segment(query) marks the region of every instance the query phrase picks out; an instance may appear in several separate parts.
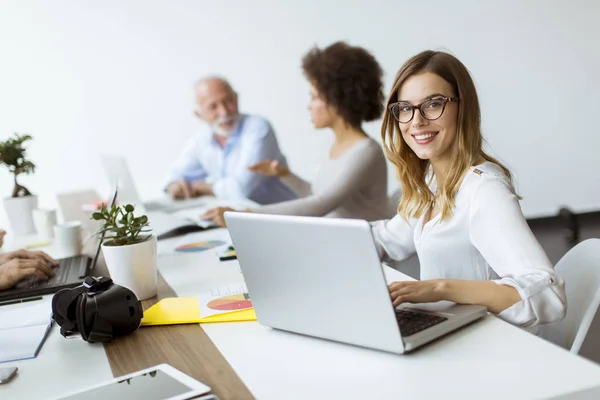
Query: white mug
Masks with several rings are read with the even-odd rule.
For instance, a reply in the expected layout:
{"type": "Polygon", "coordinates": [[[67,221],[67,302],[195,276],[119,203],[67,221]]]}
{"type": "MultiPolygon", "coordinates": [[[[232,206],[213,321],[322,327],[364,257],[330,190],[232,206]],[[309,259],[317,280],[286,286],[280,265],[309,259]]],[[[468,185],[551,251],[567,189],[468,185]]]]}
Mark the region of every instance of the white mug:
{"type": "Polygon", "coordinates": [[[56,247],[62,258],[71,257],[80,254],[82,245],[81,234],[81,222],[77,221],[70,221],[54,226],[54,233],[55,237],[54,244],[56,247]]]}
{"type": "Polygon", "coordinates": [[[34,209],[32,213],[34,225],[39,238],[42,240],[49,240],[53,239],[54,235],[54,227],[57,223],[56,212],[55,210],[45,209],[34,209]]]}

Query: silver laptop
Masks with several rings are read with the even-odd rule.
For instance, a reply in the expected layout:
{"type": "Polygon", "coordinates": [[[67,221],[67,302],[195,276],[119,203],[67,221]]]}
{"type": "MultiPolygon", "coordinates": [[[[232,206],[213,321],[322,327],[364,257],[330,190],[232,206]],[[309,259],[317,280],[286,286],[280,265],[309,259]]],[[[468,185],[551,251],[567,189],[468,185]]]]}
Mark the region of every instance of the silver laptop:
{"type": "MultiPolygon", "coordinates": [[[[56,260],[59,265],[55,271],[56,275],[44,281],[35,276],[31,276],[20,281],[13,287],[9,289],[0,291],[0,305],[4,305],[14,303],[21,299],[25,299],[55,293],[62,289],[75,287],[81,285],[85,278],[93,273],[96,266],[101,249],[101,246],[104,235],[102,235],[98,241],[94,258],[84,255],[77,255],[70,257],[56,260]]],[[[108,206],[109,210],[116,201],[118,189],[115,187],[108,206]]]]}
{"type": "Polygon", "coordinates": [[[196,219],[188,216],[178,215],[176,211],[183,212],[183,210],[205,206],[209,201],[205,198],[195,198],[184,200],[173,200],[168,197],[152,202],[142,203],[125,159],[114,155],[101,155],[101,160],[111,186],[119,185],[119,204],[131,204],[136,206],[137,213],[147,215],[154,234],[160,240],[216,227],[212,221],[200,220],[200,210],[196,219]]]}
{"type": "Polygon", "coordinates": [[[395,310],[391,302],[387,285],[369,225],[366,221],[305,217],[276,216],[247,213],[226,212],[225,218],[258,319],[261,324],[279,329],[336,341],[400,354],[414,349],[486,315],[486,308],[481,306],[459,305],[447,302],[404,305],[395,310]]]}
{"type": "Polygon", "coordinates": [[[165,197],[158,200],[143,203],[135,185],[126,160],[122,157],[114,155],[100,155],[101,162],[111,186],[118,185],[119,189],[119,201],[123,204],[133,204],[143,208],[143,212],[150,212],[157,211],[172,212],[185,209],[203,206],[206,202],[206,199],[201,198],[196,198],[181,200],[174,200],[165,195],[165,197]]]}

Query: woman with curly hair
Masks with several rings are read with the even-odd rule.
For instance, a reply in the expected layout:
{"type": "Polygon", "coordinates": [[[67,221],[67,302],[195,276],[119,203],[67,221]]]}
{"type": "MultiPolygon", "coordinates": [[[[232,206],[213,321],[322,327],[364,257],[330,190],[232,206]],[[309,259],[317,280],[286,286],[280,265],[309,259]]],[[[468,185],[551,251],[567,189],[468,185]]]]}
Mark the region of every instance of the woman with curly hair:
{"type": "MultiPolygon", "coordinates": [[[[317,129],[330,128],[336,136],[329,153],[329,157],[322,166],[315,181],[311,184],[292,173],[287,167],[271,160],[264,160],[248,168],[262,175],[278,177],[301,198],[244,211],[268,214],[335,217],[364,219],[370,221],[388,217],[387,182],[387,167],[381,147],[365,133],[361,126],[363,122],[377,120],[383,111],[382,70],[375,58],[363,48],[351,46],[341,41],[322,49],[315,47],[304,56],[302,66],[310,85],[311,99],[308,107],[313,124],[317,129]]],[[[211,219],[218,225],[224,226],[223,212],[233,210],[229,208],[214,208],[201,217],[211,219]]]]}

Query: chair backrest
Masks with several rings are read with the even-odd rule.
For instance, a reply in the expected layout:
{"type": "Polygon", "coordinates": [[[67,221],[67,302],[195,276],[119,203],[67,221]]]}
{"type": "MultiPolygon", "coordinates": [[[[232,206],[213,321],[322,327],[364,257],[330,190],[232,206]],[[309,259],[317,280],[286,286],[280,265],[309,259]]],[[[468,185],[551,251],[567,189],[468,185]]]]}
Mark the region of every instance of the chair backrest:
{"type": "Polygon", "coordinates": [[[64,221],[76,221],[89,220],[92,212],[82,210],[81,206],[90,203],[94,203],[101,200],[101,197],[95,189],[87,189],[86,190],[63,192],[57,194],[57,198],[59,209],[64,221]]]}
{"type": "Polygon", "coordinates": [[[540,331],[541,336],[558,345],[578,354],[587,335],[600,304],[600,239],[589,239],[578,244],[560,259],[555,268],[557,274],[565,280],[565,287],[567,299],[567,310],[565,318],[559,324],[543,326],[540,331]]]}

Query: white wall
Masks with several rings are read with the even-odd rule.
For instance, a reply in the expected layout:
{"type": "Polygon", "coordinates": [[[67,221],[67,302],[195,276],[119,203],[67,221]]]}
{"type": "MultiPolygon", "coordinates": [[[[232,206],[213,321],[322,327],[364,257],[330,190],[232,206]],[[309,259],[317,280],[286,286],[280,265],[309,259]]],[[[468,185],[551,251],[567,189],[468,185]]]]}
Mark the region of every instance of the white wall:
{"type": "MultiPolygon", "coordinates": [[[[600,209],[599,151],[600,134],[594,122],[600,110],[600,43],[600,2],[590,1],[383,1],[329,0],[294,2],[274,1],[126,0],[82,1],[0,0],[0,139],[18,131],[35,135],[29,153],[38,166],[37,174],[23,180],[50,205],[53,192],[90,187],[107,188],[97,155],[102,152],[126,154],[142,195],[150,197],[159,193],[165,168],[176,156],[185,140],[200,127],[192,115],[192,82],[201,75],[217,72],[229,78],[240,94],[242,111],[262,114],[271,120],[294,170],[310,179],[318,162],[325,156],[332,134],[312,129],[306,109],[308,88],[300,68],[300,57],[314,44],[325,45],[340,39],[370,49],[384,67],[387,92],[398,68],[408,57],[426,48],[451,50],[470,68],[479,89],[483,112],[484,132],[492,149],[515,173],[527,216],[553,215],[562,204],[580,211],[600,209]]],[[[8,174],[0,170],[0,196],[8,196],[11,186],[8,174]]],[[[366,125],[371,136],[379,137],[379,122],[366,125]]],[[[391,169],[390,182],[395,185],[391,169]]]]}

